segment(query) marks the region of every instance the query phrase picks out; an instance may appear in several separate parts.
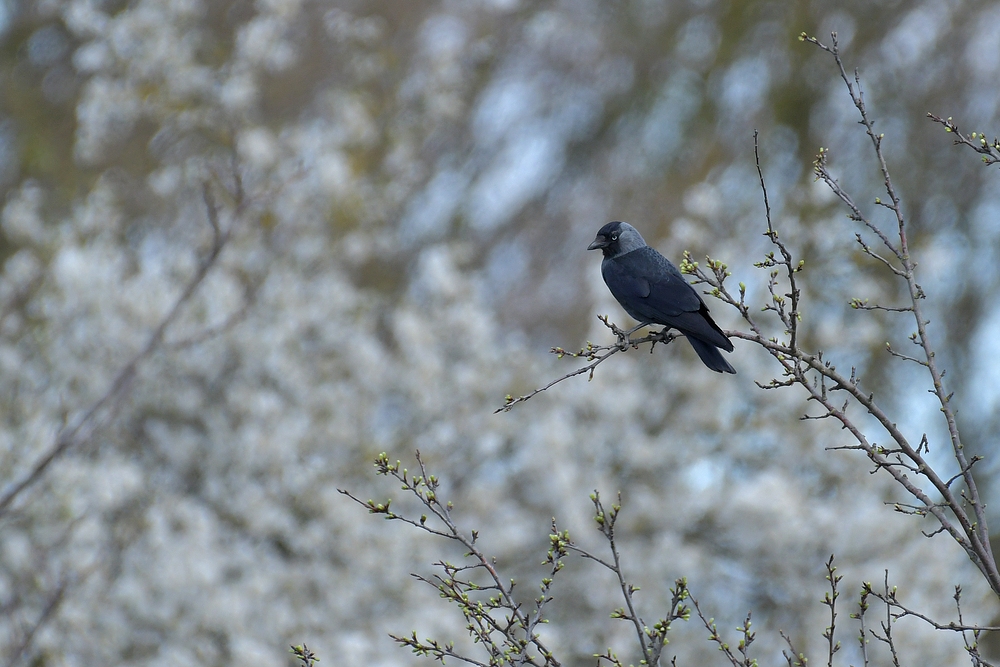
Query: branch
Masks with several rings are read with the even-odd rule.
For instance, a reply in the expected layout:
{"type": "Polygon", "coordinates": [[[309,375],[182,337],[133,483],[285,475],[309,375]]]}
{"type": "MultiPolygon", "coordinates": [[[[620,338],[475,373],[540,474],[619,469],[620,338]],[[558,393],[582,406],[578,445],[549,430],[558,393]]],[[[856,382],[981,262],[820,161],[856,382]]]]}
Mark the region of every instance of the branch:
{"type": "Polygon", "coordinates": [[[833,667],[833,661],[835,653],[839,651],[841,647],[840,643],[835,641],[836,620],[837,616],[836,607],[836,602],[839,595],[837,587],[838,583],[842,580],[842,577],[835,574],[837,568],[833,565],[834,557],[832,554],[825,565],[827,572],[827,579],[830,583],[830,592],[825,594],[823,602],[830,610],[831,619],[830,624],[823,633],[823,637],[828,640],[828,667],[833,667]]]}
{"type": "MultiPolygon", "coordinates": [[[[891,606],[886,605],[886,620],[880,623],[883,633],[880,637],[874,630],[870,630],[872,636],[876,639],[883,642],[889,647],[894,667],[900,667],[894,640],[892,634],[892,626],[897,617],[893,615],[891,606]]],[[[884,600],[891,593],[888,584],[888,572],[886,569],[884,584],[885,596],[879,598],[884,600]]],[[[894,596],[895,588],[894,587],[891,592],[894,596]]],[[[873,592],[878,598],[880,594],[873,592]]]]}
{"type": "Polygon", "coordinates": [[[573,358],[584,358],[592,363],[577,369],[525,395],[516,398],[509,394],[505,398],[504,405],[494,410],[494,414],[509,411],[516,405],[524,402],[565,380],[584,374],[589,372],[588,381],[593,379],[594,372],[598,365],[619,352],[624,352],[631,348],[636,349],[641,345],[648,342],[652,351],[657,343],[668,344],[682,335],[671,331],[668,327],[639,339],[632,340],[628,333],[610,321],[607,315],[599,315],[598,319],[608,327],[616,337],[616,342],[610,345],[596,346],[588,341],[587,345],[578,352],[568,352],[560,347],[554,347],[549,351],[560,359],[567,356],[573,358]]]}
{"type": "Polygon", "coordinates": [[[779,630],[779,634],[785,641],[789,648],[789,652],[782,651],[783,656],[784,656],[789,667],[806,667],[808,661],[804,654],[796,650],[790,638],[784,632],[779,630]]]}
{"type": "Polygon", "coordinates": [[[899,601],[897,595],[895,587],[888,587],[887,574],[883,592],[876,591],[869,582],[863,583],[863,592],[876,598],[883,602],[889,610],[893,621],[909,616],[920,619],[937,630],[948,630],[958,632],[1000,632],[1000,626],[990,626],[968,625],[964,624],[961,617],[960,601],[961,587],[956,587],[956,603],[958,607],[959,619],[958,623],[951,621],[944,623],[938,622],[924,614],[909,608],[899,601]]]}
{"type": "MultiPolygon", "coordinates": [[[[748,613],[743,626],[736,629],[744,635],[738,646],[740,657],[734,654],[728,643],[720,635],[714,619],[706,617],[701,610],[697,600],[692,596],[691,601],[697,615],[709,633],[708,640],[715,643],[733,667],[755,667],[757,662],[748,656],[748,648],[755,638],[755,633],[750,631],[752,614],[748,613]]],[[[804,666],[806,662],[804,658],[794,664],[804,666]]],[[[793,664],[789,658],[789,665],[793,664]]]]}
{"type": "MultiPolygon", "coordinates": [[[[778,362],[785,380],[773,379],[769,385],[759,385],[770,389],[794,384],[802,386],[809,394],[808,400],[816,401],[826,409],[826,417],[835,418],[849,432],[876,467],[887,470],[898,483],[922,503],[948,533],[962,546],[996,591],[1000,592],[1000,578],[996,577],[988,544],[984,546],[978,535],[978,523],[966,514],[964,498],[956,496],[950,487],[922,457],[921,449],[925,442],[914,448],[894,422],[875,401],[874,395],[863,391],[853,369],[849,377],[843,375],[829,362],[824,360],[821,352],[811,353],[766,335],[745,301],[745,287],[741,282],[739,298],[734,297],[724,284],[728,273],[721,262],[709,260],[714,273],[708,274],[686,259],[682,269],[713,287],[712,294],[738,310],[750,328],[750,332],[730,331],[726,335],[747,340],[763,347],[778,362]],[[848,402],[841,406],[834,405],[830,391],[844,391],[872,415],[899,447],[889,450],[874,444],[846,414],[848,402]],[[910,470],[927,479],[944,498],[948,510],[936,503],[906,474],[910,470]],[[893,454],[902,454],[913,464],[906,470],[898,469],[897,462],[887,458],[893,454]],[[957,527],[946,512],[950,510],[958,522],[957,527]]],[[[767,235],[782,257],[778,259],[774,252],[767,253],[765,261],[757,264],[760,268],[783,267],[792,276],[803,268],[803,261],[793,262],[789,251],[772,226],[767,235]]],[[[789,335],[798,327],[798,317],[790,318],[777,289],[778,270],[771,270],[769,285],[772,301],[762,309],[775,313],[789,335]]],[[[963,467],[963,480],[969,472],[963,467]]]]}
{"type": "Polygon", "coordinates": [[[442,661],[446,657],[455,657],[471,664],[501,664],[561,667],[559,663],[535,632],[538,623],[542,622],[542,610],[550,599],[549,592],[554,575],[563,568],[562,560],[570,546],[568,533],[555,531],[550,537],[550,547],[545,563],[551,566],[549,576],[542,580],[540,597],[536,599],[534,613],[526,613],[513,596],[514,582],[504,580],[496,569],[494,559],[487,557],[476,545],[479,533],[474,530],[467,534],[461,530],[451,516],[452,502],[441,502],[438,496],[440,480],[428,472],[418,450],[416,457],[420,474],[412,477],[399,461],[392,463],[384,452],[374,459],[378,474],[392,477],[401,483],[403,489],[416,498],[444,528],[437,528],[428,523],[429,515],[424,513],[418,521],[390,510],[391,502],[364,501],[346,490],[337,490],[373,514],[382,514],[386,519],[401,521],[433,535],[460,543],[474,563],[470,566],[457,566],[444,562],[437,563],[446,574],[433,580],[417,575],[413,575],[436,588],[444,598],[457,605],[469,623],[467,629],[476,641],[490,653],[490,663],[484,663],[455,653],[451,644],[446,645],[431,639],[422,642],[414,635],[407,637],[392,636],[398,643],[410,647],[417,655],[428,655],[442,661]],[[486,587],[460,578],[456,574],[467,571],[485,571],[490,582],[486,587]],[[476,592],[497,591],[485,601],[474,598],[476,592]],[[502,611],[507,617],[503,622],[490,615],[491,611],[502,611]],[[529,655],[528,646],[534,646],[540,656],[529,655]],[[496,631],[502,638],[499,645],[492,636],[496,631]]]}
{"type": "MultiPolygon", "coordinates": [[[[831,35],[832,46],[828,47],[803,33],[799,38],[813,44],[833,55],[849,94],[860,116],[860,122],[870,140],[883,177],[885,190],[890,201],[886,204],[877,199],[875,203],[891,210],[896,216],[898,242],[894,245],[882,231],[867,218],[839,186],[826,169],[827,151],[822,150],[815,164],[815,172],[852,210],[852,219],[861,221],[879,236],[883,242],[895,255],[901,266],[893,271],[905,280],[910,297],[911,309],[917,328],[915,340],[922,349],[924,360],[921,364],[927,368],[947,426],[954,456],[963,475],[974,517],[974,521],[962,520],[963,511],[956,504],[951,507],[963,522],[963,529],[971,544],[963,545],[975,555],[973,559],[986,577],[995,593],[1000,594],[1000,576],[991,547],[986,512],[962,444],[954,410],[950,404],[950,396],[943,383],[945,371],[938,368],[934,349],[926,329],[928,322],[923,314],[920,302],[926,295],[916,280],[915,265],[910,256],[905,218],[881,147],[884,134],[876,134],[865,104],[859,74],[855,70],[853,86],[838,52],[837,33],[831,35]]],[[[992,147],[987,145],[984,137],[977,146],[971,138],[963,136],[951,122],[930,116],[959,137],[958,142],[974,147],[990,163],[992,151],[1000,151],[1000,141],[995,140],[992,147]]]]}
{"type": "Polygon", "coordinates": [[[955,133],[954,145],[966,145],[981,155],[983,162],[988,166],[993,164],[1000,163],[1000,139],[994,138],[992,142],[987,141],[985,134],[978,132],[973,132],[968,136],[962,133],[952,121],[951,117],[944,119],[928,112],[927,117],[945,127],[946,132],[955,133]]]}
{"type": "Polygon", "coordinates": [[[858,612],[850,616],[859,620],[860,628],[858,639],[863,658],[863,667],[869,667],[868,644],[865,622],[865,615],[869,608],[869,604],[868,599],[871,594],[870,587],[866,585],[862,589],[858,605],[858,612]]]}
{"type": "MultiPolygon", "coordinates": [[[[610,511],[606,510],[600,499],[599,492],[595,491],[590,497],[595,509],[594,521],[608,543],[614,561],[609,562],[572,543],[567,544],[567,549],[601,565],[615,574],[625,602],[626,607],[617,609],[611,614],[611,618],[625,620],[633,624],[643,658],[640,664],[655,667],[659,664],[663,649],[668,643],[667,637],[675,620],[689,620],[690,610],[684,602],[691,596],[685,578],[676,579],[673,587],[669,589],[672,595],[669,611],[650,628],[635,609],[634,595],[640,589],[629,583],[624,574],[615,538],[615,525],[621,509],[620,493],[617,502],[611,506],[610,511]]],[[[606,654],[596,656],[601,661],[607,662],[615,667],[624,667],[621,662],[610,650],[606,654]]]]}
{"type": "Polygon", "coordinates": [[[27,631],[19,644],[12,652],[10,659],[7,663],[8,667],[16,667],[32,647],[35,637],[40,629],[49,621],[64,601],[71,581],[67,578],[63,578],[48,599],[40,615],[27,631]]]}
{"type": "Polygon", "coordinates": [[[165,341],[162,347],[174,351],[197,345],[227,333],[245,320],[249,313],[255,301],[258,285],[247,285],[244,289],[243,301],[240,307],[232,313],[220,324],[207,328],[200,332],[175,341],[165,341]]]}
{"type": "Polygon", "coordinates": [[[298,660],[301,667],[315,667],[315,664],[319,662],[319,657],[304,644],[299,645],[292,645],[290,648],[290,652],[298,660]]]}
{"type": "Polygon", "coordinates": [[[648,665],[655,665],[651,660],[650,648],[644,631],[645,623],[635,610],[633,594],[640,589],[628,583],[621,566],[620,555],[615,540],[614,527],[621,508],[621,497],[619,493],[617,504],[612,504],[610,512],[606,511],[600,499],[599,492],[595,491],[590,497],[595,507],[595,515],[594,519],[599,529],[608,541],[614,563],[608,563],[573,545],[569,548],[585,557],[598,562],[615,573],[627,607],[627,611],[623,609],[616,610],[611,617],[631,621],[635,629],[643,657],[643,662],[648,665]]]}
{"type": "MultiPolygon", "coordinates": [[[[207,182],[203,192],[209,220],[213,231],[213,239],[211,248],[166,315],[154,329],[145,346],[127,363],[119,370],[105,394],[94,403],[73,426],[62,430],[49,450],[39,458],[28,473],[0,494],[0,518],[8,512],[13,501],[23,492],[38,481],[52,464],[71,450],[85,443],[106,422],[101,417],[113,414],[138,370],[139,366],[163,346],[166,330],[175,321],[217,261],[231,234],[232,224],[223,231],[219,226],[217,209],[207,182]]],[[[237,202],[237,214],[242,211],[246,200],[241,198],[237,202]]]]}

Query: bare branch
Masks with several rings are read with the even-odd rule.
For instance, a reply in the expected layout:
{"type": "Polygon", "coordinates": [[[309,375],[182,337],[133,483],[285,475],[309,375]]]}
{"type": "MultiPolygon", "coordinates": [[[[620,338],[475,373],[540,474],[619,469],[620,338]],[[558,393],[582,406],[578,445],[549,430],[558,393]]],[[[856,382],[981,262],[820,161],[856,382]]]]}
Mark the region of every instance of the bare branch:
{"type": "Polygon", "coordinates": [[[927,362],[898,352],[892,349],[891,344],[887,342],[885,347],[887,352],[891,355],[902,360],[912,362],[922,366],[927,367],[927,362]]]}
{"type": "Polygon", "coordinates": [[[245,286],[242,305],[227,317],[221,324],[207,328],[200,332],[175,341],[164,341],[163,345],[164,349],[178,350],[197,345],[227,333],[245,320],[254,304],[257,286],[245,286]]]}
{"type": "Polygon", "coordinates": [[[887,307],[876,304],[868,305],[868,299],[852,298],[849,303],[852,308],[858,310],[874,311],[897,312],[912,312],[912,307],[887,307]]]}
{"type": "Polygon", "coordinates": [[[12,651],[10,659],[7,663],[8,667],[16,667],[30,651],[39,630],[43,628],[52,617],[65,599],[70,583],[69,578],[63,578],[50,595],[40,615],[29,628],[20,642],[12,651]]]}

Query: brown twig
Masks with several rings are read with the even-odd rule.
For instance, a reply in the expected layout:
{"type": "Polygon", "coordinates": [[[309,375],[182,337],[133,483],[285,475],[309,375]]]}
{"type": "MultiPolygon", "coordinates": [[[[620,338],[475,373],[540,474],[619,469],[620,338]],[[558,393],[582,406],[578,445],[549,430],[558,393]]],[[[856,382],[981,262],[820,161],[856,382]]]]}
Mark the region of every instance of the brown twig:
{"type": "Polygon", "coordinates": [[[957,623],[952,621],[941,623],[920,612],[909,608],[899,601],[895,587],[888,587],[887,572],[883,591],[879,591],[873,588],[871,584],[866,582],[863,586],[863,593],[876,598],[886,605],[893,621],[906,617],[913,617],[921,620],[938,630],[947,630],[959,632],[1000,632],[1000,626],[967,625],[962,620],[960,604],[961,587],[956,587],[956,603],[958,607],[959,619],[957,623]]]}
{"type": "MultiPolygon", "coordinates": [[[[749,657],[748,648],[755,638],[755,633],[751,632],[751,614],[748,613],[743,626],[736,629],[744,635],[738,644],[739,657],[734,653],[729,645],[719,633],[714,619],[707,617],[702,611],[696,599],[692,595],[691,602],[696,614],[709,633],[708,641],[714,642],[733,667],[752,667],[756,666],[756,660],[749,657]]],[[[805,664],[804,660],[796,665],[805,664]]],[[[791,659],[788,665],[792,665],[791,659]]],[[[787,639],[784,634],[781,635],[787,639]]]]}
{"type": "Polygon", "coordinates": [[[609,563],[576,546],[571,545],[571,550],[604,566],[616,575],[627,609],[621,609],[613,613],[611,617],[630,621],[635,629],[645,664],[656,665],[655,661],[651,661],[650,646],[644,631],[645,623],[636,611],[634,604],[633,595],[638,589],[627,581],[621,565],[620,554],[615,541],[615,526],[621,507],[621,498],[619,493],[618,502],[612,505],[610,512],[605,509],[600,499],[599,493],[595,490],[591,497],[595,510],[595,521],[599,529],[608,541],[613,561],[609,563]]]}

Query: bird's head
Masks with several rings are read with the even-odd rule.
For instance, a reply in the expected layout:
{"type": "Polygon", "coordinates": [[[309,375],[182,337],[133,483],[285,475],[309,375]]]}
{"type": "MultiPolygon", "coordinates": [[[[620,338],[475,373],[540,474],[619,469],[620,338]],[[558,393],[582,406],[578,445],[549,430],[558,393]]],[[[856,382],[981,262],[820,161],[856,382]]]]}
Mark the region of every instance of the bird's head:
{"type": "Polygon", "coordinates": [[[606,224],[599,230],[593,243],[589,245],[588,250],[601,249],[605,258],[613,258],[639,248],[646,246],[645,241],[636,229],[626,222],[614,221],[606,224]]]}

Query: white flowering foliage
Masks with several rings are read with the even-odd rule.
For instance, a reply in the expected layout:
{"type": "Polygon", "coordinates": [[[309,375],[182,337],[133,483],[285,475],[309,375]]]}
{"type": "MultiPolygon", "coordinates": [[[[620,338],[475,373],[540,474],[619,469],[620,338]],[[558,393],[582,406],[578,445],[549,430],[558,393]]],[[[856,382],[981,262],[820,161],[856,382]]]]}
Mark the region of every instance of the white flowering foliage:
{"type": "MultiPolygon", "coordinates": [[[[425,662],[393,644],[386,633],[454,640],[472,654],[461,615],[410,575],[462,554],[416,530],[374,520],[336,489],[410,508],[398,488],[372,473],[380,451],[408,465],[416,448],[441,482],[459,524],[472,531],[527,602],[535,595],[553,515],[579,544],[601,551],[588,493],[623,494],[618,536],[626,571],[642,589],[636,599],[651,618],[670,602],[669,583],[683,576],[725,634],[753,610],[761,661],[781,662],[781,628],[804,651],[823,651],[825,562],[832,552],[844,577],[839,631],[849,660],[861,663],[849,618],[862,581],[890,580],[910,606],[950,620],[954,584],[963,585],[967,613],[986,625],[996,600],[957,544],[920,535],[937,526],[891,512],[900,493],[853,452],[826,451],[846,442],[832,423],[797,420],[808,408],[799,392],[758,390],[776,373],[763,351],[736,342],[736,377],[713,375],[683,343],[620,354],[593,375],[562,383],[507,413],[494,414],[507,394],[522,395],[573,369],[546,351],[610,338],[596,314],[629,324],[599,278],[599,258],[584,249],[607,220],[627,219],[678,264],[682,250],[723,259],[760,302],[768,275],[751,265],[768,249],[750,132],[760,127],[765,170],[781,236],[808,261],[803,281],[806,336],[846,368],[855,364],[909,433],[943,448],[942,428],[918,378],[879,354],[888,338],[909,335],[899,319],[847,309],[851,297],[893,300],[898,288],[851,245],[856,229],[808,173],[813,146],[826,145],[860,202],[881,186],[833,67],[797,42],[778,5],[751,1],[739,23],[716,3],[470,2],[390,3],[50,0],[0,4],[0,188],[0,494],[27,480],[0,512],[0,656],[12,664],[289,665],[288,646],[304,642],[330,664],[400,665],[425,662]]],[[[810,22],[843,30],[851,61],[867,65],[864,75],[913,217],[914,255],[928,252],[931,323],[957,391],[976,395],[968,445],[980,452],[1000,390],[994,374],[966,372],[996,343],[979,328],[997,317],[995,302],[973,298],[998,283],[995,243],[977,245],[971,233],[996,238],[996,185],[922,123],[927,106],[953,100],[984,128],[996,127],[995,61],[975,54],[996,54],[996,7],[928,2],[812,12],[810,22]],[[894,26],[862,43],[853,26],[875,19],[894,26]]],[[[566,666],[590,664],[610,647],[632,662],[632,627],[607,616],[622,604],[616,580],[589,561],[570,558],[554,584],[550,623],[539,630],[566,666]]],[[[897,625],[897,645],[911,664],[954,664],[965,653],[960,639],[910,619],[897,625]]],[[[702,626],[675,624],[666,654],[692,665],[718,659],[702,626]]],[[[706,298],[723,328],[739,327],[735,313],[706,298]]]]}

